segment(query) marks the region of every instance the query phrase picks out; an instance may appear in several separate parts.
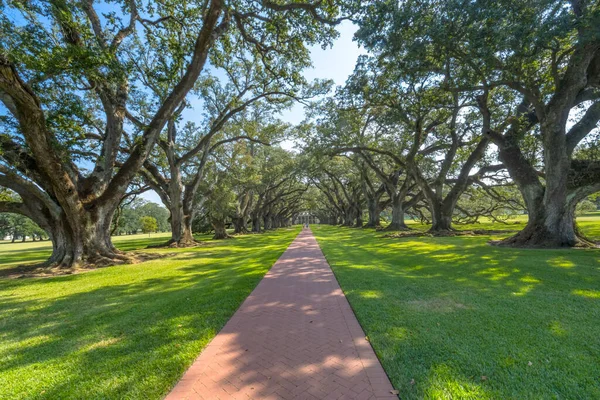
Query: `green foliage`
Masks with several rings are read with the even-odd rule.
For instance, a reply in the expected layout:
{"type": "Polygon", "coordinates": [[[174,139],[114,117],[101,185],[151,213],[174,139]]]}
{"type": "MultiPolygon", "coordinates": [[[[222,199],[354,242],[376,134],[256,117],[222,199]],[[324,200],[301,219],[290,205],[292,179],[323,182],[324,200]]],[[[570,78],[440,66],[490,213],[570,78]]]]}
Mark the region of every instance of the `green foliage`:
{"type": "Polygon", "coordinates": [[[120,207],[113,220],[113,234],[133,234],[142,229],[141,218],[146,216],[154,218],[157,223],[157,231],[164,232],[170,230],[170,225],[168,220],[169,216],[168,210],[161,205],[138,198],[130,202],[127,202],[120,207]]]}
{"type": "Polygon", "coordinates": [[[141,228],[143,233],[152,233],[157,231],[158,230],[158,226],[157,221],[155,218],[148,216],[144,216],[140,218],[140,222],[141,228]]]}
{"type": "Polygon", "coordinates": [[[577,216],[581,216],[591,212],[593,212],[597,210],[597,205],[589,199],[585,199],[576,205],[576,214],[577,216]]]}
{"type": "Polygon", "coordinates": [[[10,237],[13,241],[19,239],[24,241],[28,238],[35,240],[38,239],[47,238],[47,234],[36,224],[30,219],[22,215],[9,213],[0,213],[0,240],[6,237],[10,237]]]}

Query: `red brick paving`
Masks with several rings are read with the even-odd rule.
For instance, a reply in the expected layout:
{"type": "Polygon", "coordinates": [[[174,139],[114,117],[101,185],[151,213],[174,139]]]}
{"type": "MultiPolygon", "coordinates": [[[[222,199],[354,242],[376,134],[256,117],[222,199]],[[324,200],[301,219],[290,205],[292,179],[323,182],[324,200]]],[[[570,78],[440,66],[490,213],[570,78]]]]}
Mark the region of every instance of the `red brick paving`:
{"type": "Polygon", "coordinates": [[[389,380],[375,355],[315,239],[310,230],[303,230],[224,327],[198,357],[166,399],[338,399],[398,399],[389,380]]]}

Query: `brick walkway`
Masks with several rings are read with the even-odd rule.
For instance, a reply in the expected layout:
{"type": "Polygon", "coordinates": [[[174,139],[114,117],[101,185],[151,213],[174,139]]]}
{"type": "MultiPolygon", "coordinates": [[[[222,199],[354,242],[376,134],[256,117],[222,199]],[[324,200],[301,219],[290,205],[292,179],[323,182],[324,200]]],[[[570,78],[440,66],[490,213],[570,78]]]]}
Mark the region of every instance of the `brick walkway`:
{"type": "Polygon", "coordinates": [[[311,232],[305,229],[288,248],[217,336],[210,342],[166,399],[397,399],[392,387],[311,232]]]}

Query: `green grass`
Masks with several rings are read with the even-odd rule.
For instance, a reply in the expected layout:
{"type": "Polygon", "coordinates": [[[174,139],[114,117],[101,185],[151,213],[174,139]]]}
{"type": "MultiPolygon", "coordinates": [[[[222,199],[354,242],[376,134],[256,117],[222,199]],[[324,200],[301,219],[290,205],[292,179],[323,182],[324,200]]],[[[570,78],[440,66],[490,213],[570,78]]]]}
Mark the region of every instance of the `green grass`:
{"type": "MultiPolygon", "coordinates": [[[[52,245],[50,241],[34,242],[30,241],[24,242],[19,241],[12,243],[9,241],[0,240],[0,270],[26,264],[41,263],[47,259],[52,253],[52,245]]],[[[142,249],[150,245],[157,245],[165,242],[171,237],[170,233],[158,233],[149,235],[143,234],[116,236],[112,238],[113,242],[119,249],[127,251],[131,250],[142,249]]],[[[201,240],[211,238],[207,235],[198,238],[201,240]]]]}
{"type": "MultiPolygon", "coordinates": [[[[299,227],[260,235],[249,235],[226,241],[209,241],[205,246],[189,249],[153,250],[159,252],[178,253],[174,256],[133,265],[109,267],[81,274],[51,278],[0,280],[0,399],[130,399],[158,399],[167,393],[203,348],[222,327],[296,235],[299,227]]],[[[138,248],[165,238],[149,238],[141,236],[116,238],[117,246],[125,249],[138,248]]],[[[48,253],[48,248],[36,243],[22,245],[27,251],[22,258],[43,259],[48,253]]],[[[2,243],[0,256],[1,264],[20,262],[19,257],[6,258],[6,254],[19,252],[2,243]]]]}
{"type": "MultiPolygon", "coordinates": [[[[495,230],[518,231],[524,228],[527,222],[527,215],[518,215],[507,220],[506,223],[498,223],[486,218],[481,218],[479,223],[472,224],[453,224],[454,228],[461,230],[495,230]]],[[[596,240],[600,240],[600,212],[592,212],[576,217],[577,223],[584,234],[596,240]]],[[[420,224],[418,221],[410,220],[405,221],[412,229],[425,230],[429,228],[429,225],[420,224]]]]}
{"type": "MultiPolygon", "coordinates": [[[[486,244],[490,237],[399,238],[389,239],[371,230],[312,226],[317,238],[340,283],[391,380],[404,399],[600,399],[600,250],[542,250],[498,248],[486,244]]],[[[592,218],[581,225],[588,235],[599,231],[600,220],[592,218]]]]}

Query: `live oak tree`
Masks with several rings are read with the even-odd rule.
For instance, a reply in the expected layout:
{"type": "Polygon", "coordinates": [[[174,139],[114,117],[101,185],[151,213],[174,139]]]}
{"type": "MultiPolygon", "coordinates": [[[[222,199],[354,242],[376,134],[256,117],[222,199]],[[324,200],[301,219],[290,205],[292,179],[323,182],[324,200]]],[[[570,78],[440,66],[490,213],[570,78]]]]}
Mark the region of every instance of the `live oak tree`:
{"type": "Polygon", "coordinates": [[[249,211],[252,224],[252,232],[256,233],[283,225],[289,224],[289,220],[295,209],[287,207],[301,194],[306,190],[306,186],[301,182],[302,170],[302,165],[298,163],[297,156],[279,147],[262,147],[260,152],[255,154],[259,179],[253,189],[254,199],[249,211]]]}
{"type": "MultiPolygon", "coordinates": [[[[145,180],[159,195],[171,214],[170,219],[172,236],[167,245],[188,246],[195,243],[192,233],[192,226],[198,189],[203,179],[205,165],[208,157],[222,145],[239,140],[246,140],[263,143],[269,140],[268,136],[259,131],[248,129],[251,125],[247,118],[248,107],[255,106],[261,109],[260,113],[265,113],[265,120],[274,106],[285,107],[294,91],[285,92],[283,87],[274,83],[278,78],[259,77],[251,70],[257,62],[237,63],[225,67],[231,80],[225,84],[220,84],[213,76],[203,83],[198,92],[206,107],[207,118],[198,126],[189,122],[182,125],[176,120],[181,118],[179,114],[184,111],[184,107],[168,122],[166,133],[159,140],[159,152],[145,162],[141,172],[145,180]],[[266,98],[269,103],[259,101],[266,98]]],[[[266,131],[274,129],[263,126],[266,131]]]]}
{"type": "Polygon", "coordinates": [[[478,116],[478,99],[447,88],[462,71],[454,68],[443,54],[436,54],[435,59],[427,65],[431,70],[412,66],[396,54],[387,54],[384,48],[371,57],[363,56],[359,61],[355,70],[347,85],[347,90],[355,96],[359,96],[364,106],[378,111],[373,121],[378,127],[378,137],[370,143],[359,143],[347,149],[359,152],[379,174],[385,183],[392,200],[394,218],[390,227],[394,229],[407,229],[401,217],[407,208],[413,206],[422,198],[426,202],[431,218],[431,232],[452,231],[452,220],[456,204],[461,195],[475,179],[482,179],[486,173],[498,171],[502,166],[493,164],[485,157],[489,142],[484,130],[485,126],[478,116]],[[386,176],[377,163],[370,160],[368,155],[374,153],[383,154],[396,164],[398,174],[386,176]],[[417,192],[410,201],[405,198],[410,191],[417,192]],[[406,178],[398,180],[403,173],[406,178]],[[476,166],[477,171],[471,176],[476,166]]]}
{"type": "Polygon", "coordinates": [[[491,2],[433,1],[377,2],[364,9],[359,36],[362,43],[382,57],[402,61],[402,68],[442,74],[436,59],[441,55],[448,60],[454,70],[459,70],[452,82],[439,81],[440,87],[480,97],[481,120],[487,124],[486,135],[497,147],[499,158],[520,190],[528,210],[529,220],[524,230],[501,243],[506,245],[543,247],[589,245],[578,233],[575,226],[574,213],[577,203],[590,194],[600,190],[600,166],[596,160],[577,156],[577,148],[594,132],[600,119],[600,41],[598,4],[588,1],[557,1],[515,2],[506,0],[491,2]],[[532,141],[539,141],[542,149],[542,164],[540,169],[525,156],[524,148],[532,141]]]}
{"type": "MultiPolygon", "coordinates": [[[[154,29],[170,29],[164,25],[173,5],[155,11],[163,15],[148,15],[157,19],[151,21],[141,17],[146,13],[153,13],[132,1],[122,6],[129,15],[126,22],[106,20],[97,14],[93,3],[54,2],[7,3],[21,10],[25,25],[3,16],[3,39],[0,60],[0,97],[11,118],[11,129],[2,138],[2,157],[4,162],[0,168],[0,183],[17,191],[23,200],[23,206],[35,221],[51,235],[54,251],[48,263],[62,267],[77,266],[83,262],[106,263],[130,260],[112,245],[109,233],[113,214],[128,186],[152,148],[160,132],[177,105],[191,88],[204,66],[209,50],[224,28],[223,5],[221,1],[213,1],[192,13],[202,24],[188,33],[194,37],[192,46],[183,54],[172,56],[183,58],[190,54],[188,69],[166,99],[156,106],[152,120],[136,137],[128,156],[116,167],[127,124],[129,98],[134,95],[136,82],[131,80],[129,58],[124,51],[132,37],[144,36],[137,30],[142,25],[146,35],[154,29]],[[83,167],[88,165],[93,168],[88,173],[83,167]]],[[[148,45],[145,50],[150,52],[160,50],[148,45]]]]}
{"type": "Polygon", "coordinates": [[[297,44],[327,43],[336,35],[333,26],[342,10],[337,2],[293,3],[212,0],[204,2],[182,3],[178,1],[145,2],[129,1],[115,2],[115,12],[100,13],[94,1],[79,2],[56,0],[47,2],[8,1],[0,4],[0,100],[5,108],[0,139],[0,185],[12,189],[20,195],[22,204],[1,204],[1,209],[29,216],[52,237],[53,253],[47,264],[68,268],[85,263],[105,264],[127,261],[131,258],[117,250],[110,240],[110,228],[113,215],[130,182],[139,171],[166,125],[200,76],[215,43],[225,43],[231,32],[267,52],[272,46],[281,49],[293,48],[304,61],[309,50],[297,44]],[[165,58],[174,71],[184,71],[173,81],[169,81],[164,97],[157,99],[150,96],[136,65],[148,53],[165,58]],[[150,115],[146,121],[141,121],[139,115],[150,115]]]}
{"type": "MultiPolygon", "coordinates": [[[[248,219],[252,220],[253,231],[257,232],[287,226],[291,223],[291,216],[298,211],[300,199],[306,188],[296,177],[297,170],[294,166],[294,155],[279,147],[264,146],[249,142],[228,142],[212,154],[206,166],[206,176],[198,192],[198,201],[199,207],[196,214],[203,220],[211,225],[215,233],[213,239],[224,239],[230,237],[226,229],[227,223],[232,222],[235,228],[241,222],[236,220],[242,217],[244,225],[248,219]],[[246,195],[250,197],[241,215],[239,202],[246,195]]],[[[246,233],[247,229],[236,229],[234,233],[246,233]]]]}
{"type": "Polygon", "coordinates": [[[358,156],[344,156],[318,155],[312,159],[315,164],[312,170],[308,172],[311,183],[319,189],[329,201],[331,213],[334,220],[341,225],[348,226],[363,227],[363,217],[364,200],[363,183],[361,179],[361,170],[356,167],[362,164],[357,160],[358,156]]]}
{"type": "MultiPolygon", "coordinates": [[[[172,236],[166,245],[189,246],[195,244],[192,232],[192,222],[194,218],[194,200],[203,176],[203,170],[208,154],[222,144],[237,140],[257,140],[243,132],[236,135],[223,137],[228,125],[250,107],[260,108],[260,113],[266,117],[290,106],[292,100],[300,100],[328,91],[328,83],[316,81],[310,86],[298,72],[310,63],[302,41],[293,41],[284,46],[278,45],[285,37],[278,37],[269,42],[264,38],[259,42],[252,40],[244,30],[230,32],[221,44],[216,45],[209,59],[211,67],[210,72],[197,82],[196,86],[169,121],[165,132],[158,141],[158,154],[147,159],[141,172],[145,179],[159,195],[171,214],[171,224],[172,236]],[[191,103],[202,104],[204,119],[194,126],[184,118],[191,103]]],[[[157,98],[162,98],[169,87],[165,82],[176,81],[177,75],[160,59],[146,61],[138,68],[157,98]],[[157,75],[156,69],[166,72],[157,75]]],[[[195,113],[201,112],[196,106],[195,113]]]]}

